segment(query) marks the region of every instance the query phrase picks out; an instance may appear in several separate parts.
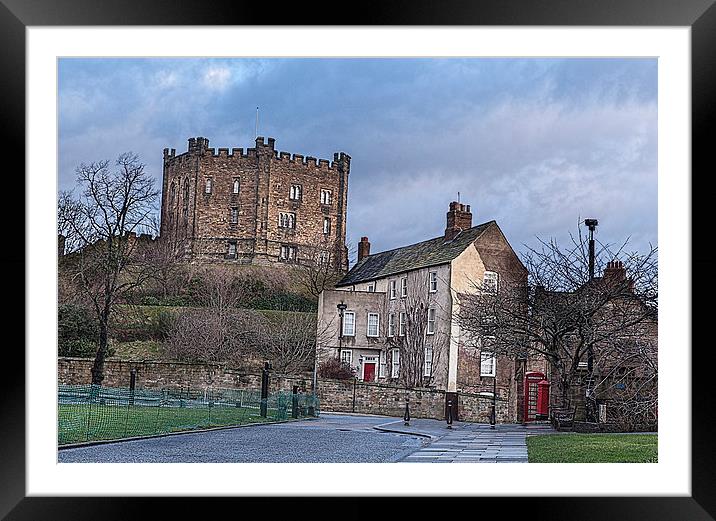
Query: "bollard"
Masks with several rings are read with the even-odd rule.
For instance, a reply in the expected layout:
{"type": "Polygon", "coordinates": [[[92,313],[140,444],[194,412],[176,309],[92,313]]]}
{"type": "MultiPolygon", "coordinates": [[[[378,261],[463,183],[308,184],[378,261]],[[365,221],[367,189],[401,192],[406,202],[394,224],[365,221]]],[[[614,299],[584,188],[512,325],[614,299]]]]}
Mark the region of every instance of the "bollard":
{"type": "Polygon", "coordinates": [[[292,404],[292,416],[294,419],[298,418],[298,386],[294,385],[293,387],[292,404]]]}
{"type": "Polygon", "coordinates": [[[404,424],[405,426],[409,426],[410,419],[409,406],[409,398],[406,397],[405,404],[404,424]]]}
{"type": "Polygon", "coordinates": [[[448,400],[447,409],[447,419],[446,417],[447,423],[447,428],[452,429],[453,417],[452,404],[452,400],[448,400]]]}

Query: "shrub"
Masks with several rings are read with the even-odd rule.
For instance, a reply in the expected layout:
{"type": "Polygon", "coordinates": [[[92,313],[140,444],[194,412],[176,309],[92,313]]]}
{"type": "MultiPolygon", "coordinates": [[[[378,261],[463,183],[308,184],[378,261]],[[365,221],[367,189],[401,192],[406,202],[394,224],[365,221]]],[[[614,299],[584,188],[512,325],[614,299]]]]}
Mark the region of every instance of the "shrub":
{"type": "Polygon", "coordinates": [[[61,356],[74,356],[83,357],[92,356],[96,352],[98,339],[98,327],[97,320],[90,311],[83,307],[69,304],[58,306],[58,354],[61,356]]]}
{"type": "Polygon", "coordinates": [[[323,378],[332,379],[350,379],[355,377],[355,371],[349,366],[341,362],[338,358],[331,358],[319,364],[318,375],[323,378]]]}

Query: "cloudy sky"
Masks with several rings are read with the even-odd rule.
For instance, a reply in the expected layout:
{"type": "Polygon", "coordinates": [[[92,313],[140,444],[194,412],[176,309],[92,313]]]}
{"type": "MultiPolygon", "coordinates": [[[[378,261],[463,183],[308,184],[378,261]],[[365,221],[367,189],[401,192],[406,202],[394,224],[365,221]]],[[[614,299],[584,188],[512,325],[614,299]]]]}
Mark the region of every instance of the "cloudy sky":
{"type": "Polygon", "coordinates": [[[207,136],[211,147],[251,147],[254,142],[256,106],[260,106],[260,135],[275,137],[277,149],[332,160],[334,151],[344,151],[352,155],[348,210],[348,242],[355,244],[363,234],[370,237],[373,253],[442,235],[448,203],[460,196],[461,202],[472,204],[473,225],[495,219],[517,251],[536,243],[535,237],[564,239],[585,216],[599,219],[598,240],[615,243],[631,236],[631,249],[643,250],[657,242],[657,61],[653,59],[69,59],[61,59],[59,69],[59,188],[73,189],[76,166],[82,162],[109,159],[128,149],[138,154],[161,187],[162,149],[167,146],[185,152],[189,136],[207,136]]]}

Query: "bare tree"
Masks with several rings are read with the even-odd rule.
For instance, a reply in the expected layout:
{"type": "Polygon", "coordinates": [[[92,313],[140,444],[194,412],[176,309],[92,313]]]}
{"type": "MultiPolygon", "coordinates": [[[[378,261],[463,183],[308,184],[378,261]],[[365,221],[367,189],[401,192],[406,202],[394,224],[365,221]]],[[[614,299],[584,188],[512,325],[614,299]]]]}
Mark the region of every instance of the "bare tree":
{"type": "Polygon", "coordinates": [[[298,285],[311,296],[317,299],[323,290],[332,288],[344,275],[340,262],[346,255],[350,255],[354,248],[350,244],[346,248],[347,252],[341,252],[341,255],[336,255],[335,243],[322,234],[318,234],[312,242],[313,246],[301,247],[300,261],[295,264],[295,275],[298,285]]]}
{"type": "Polygon", "coordinates": [[[82,163],[76,170],[78,187],[81,191],[76,198],[69,192],[61,192],[58,199],[58,232],[66,237],[66,248],[72,253],[63,257],[62,265],[93,308],[99,323],[99,341],[92,372],[92,383],[101,384],[104,377],[104,362],[107,354],[109,321],[114,306],[122,297],[147,280],[152,275],[141,259],[142,241],[137,240],[136,233],[151,232],[152,216],[156,211],[155,205],[158,193],[154,185],[154,181],[136,155],[128,152],[120,155],[115,163],[115,170],[110,170],[109,161],[105,160],[88,164],[82,163]]]}
{"type": "Polygon", "coordinates": [[[461,294],[459,320],[462,329],[475,339],[490,337],[492,350],[497,354],[522,357],[535,355],[547,358],[559,389],[560,406],[570,407],[574,391],[585,386],[587,406],[593,405],[596,392],[605,386],[609,375],[615,376],[624,366],[653,367],[654,379],[656,367],[650,357],[652,351],[636,348],[646,329],[653,328],[654,338],[658,305],[657,276],[657,249],[653,247],[645,254],[626,251],[626,242],[616,249],[610,245],[600,244],[596,256],[596,272],[604,274],[590,281],[588,242],[580,233],[571,237],[571,245],[563,249],[554,241],[540,241],[540,249],[528,249],[523,261],[528,270],[529,280],[526,286],[499,279],[497,289],[475,282],[470,291],[461,294]],[[594,366],[589,378],[584,378],[584,363],[594,366]]]}
{"type": "Polygon", "coordinates": [[[429,386],[434,380],[435,370],[449,345],[449,314],[438,303],[428,289],[428,273],[414,270],[407,275],[407,296],[400,299],[395,314],[395,335],[388,337],[388,345],[399,350],[400,380],[408,388],[429,386]]]}

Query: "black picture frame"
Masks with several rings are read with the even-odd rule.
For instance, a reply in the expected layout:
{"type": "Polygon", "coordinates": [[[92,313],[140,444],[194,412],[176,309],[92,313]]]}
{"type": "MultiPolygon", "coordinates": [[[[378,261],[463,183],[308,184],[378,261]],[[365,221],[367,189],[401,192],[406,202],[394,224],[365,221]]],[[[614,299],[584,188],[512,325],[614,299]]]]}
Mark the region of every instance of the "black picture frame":
{"type": "MultiPolygon", "coordinates": [[[[702,248],[692,248],[691,276],[702,295],[713,294],[715,263],[707,248],[709,242],[707,204],[698,204],[698,197],[709,197],[707,188],[697,189],[713,167],[710,163],[716,108],[716,7],[713,0],[494,0],[477,2],[420,0],[371,2],[345,6],[343,14],[337,2],[288,3],[278,8],[268,3],[228,1],[178,2],[174,0],[137,1],[57,0],[0,0],[0,58],[3,64],[0,103],[2,142],[6,160],[17,159],[20,165],[5,169],[5,193],[14,203],[0,205],[8,236],[11,232],[14,246],[3,248],[0,258],[6,274],[5,295],[12,295],[12,304],[5,312],[6,324],[18,325],[24,321],[24,308],[16,295],[24,295],[24,279],[12,274],[25,273],[24,223],[24,179],[10,172],[24,171],[26,26],[145,25],[435,25],[690,26],[692,49],[692,246],[700,239],[702,248]]],[[[716,434],[711,416],[714,411],[711,368],[706,360],[712,347],[704,334],[697,343],[711,310],[692,295],[692,415],[692,495],[688,497],[620,497],[478,498],[482,515],[492,506],[509,513],[525,513],[530,518],[607,520],[626,519],[714,519],[716,515],[716,434]]],[[[25,497],[25,359],[19,348],[21,339],[6,343],[0,400],[0,515],[12,520],[37,519],[128,519],[148,517],[149,509],[158,507],[165,517],[188,515],[186,498],[49,498],[25,497]]],[[[221,512],[227,499],[193,499],[206,514],[221,512]]],[[[316,506],[311,500],[295,498],[286,514],[316,506]]],[[[337,513],[343,517],[359,517],[344,500],[337,513]]],[[[431,499],[420,498],[401,508],[401,516],[431,499]]],[[[459,502],[442,502],[448,517],[459,502]]],[[[678,386],[684,383],[664,381],[662,386],[678,386]]],[[[242,511],[248,507],[246,498],[240,498],[242,511]]],[[[685,357],[690,346],[683,346],[685,357]]]]}

